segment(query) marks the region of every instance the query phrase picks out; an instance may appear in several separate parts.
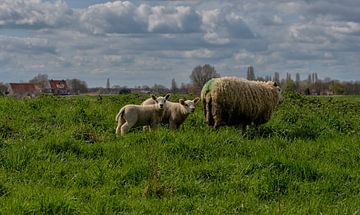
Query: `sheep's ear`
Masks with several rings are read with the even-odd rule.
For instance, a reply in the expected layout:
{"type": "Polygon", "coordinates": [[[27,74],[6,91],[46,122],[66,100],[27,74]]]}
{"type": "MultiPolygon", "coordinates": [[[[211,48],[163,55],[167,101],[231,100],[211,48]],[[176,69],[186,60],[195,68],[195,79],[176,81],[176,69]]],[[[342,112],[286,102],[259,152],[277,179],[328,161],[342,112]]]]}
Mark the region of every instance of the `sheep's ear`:
{"type": "Polygon", "coordinates": [[[200,98],[198,97],[197,96],[194,100],[194,104],[197,104],[199,102],[200,98]]]}
{"type": "Polygon", "coordinates": [[[151,98],[156,101],[156,97],[153,95],[151,95],[151,98]]]}
{"type": "Polygon", "coordinates": [[[165,98],[167,101],[170,96],[169,92],[168,94],[165,95],[165,98]]]}
{"type": "Polygon", "coordinates": [[[183,99],[179,99],[179,103],[182,105],[185,105],[185,101],[183,99]]]}
{"type": "Polygon", "coordinates": [[[275,83],[274,81],[274,87],[275,87],[279,86],[276,81],[275,83]]]}

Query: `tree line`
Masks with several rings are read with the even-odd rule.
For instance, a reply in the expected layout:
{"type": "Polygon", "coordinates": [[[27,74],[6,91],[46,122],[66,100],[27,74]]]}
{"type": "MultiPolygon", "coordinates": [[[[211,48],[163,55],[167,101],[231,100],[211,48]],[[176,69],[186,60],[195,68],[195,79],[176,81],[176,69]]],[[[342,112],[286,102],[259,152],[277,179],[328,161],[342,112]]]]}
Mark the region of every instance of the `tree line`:
{"type": "MultiPolygon", "coordinates": [[[[110,86],[110,79],[108,78],[106,82],[106,87],[88,88],[87,83],[84,81],[77,79],[67,79],[66,81],[71,94],[86,93],[91,92],[103,94],[117,94],[134,92],[151,93],[164,93],[168,92],[179,93],[188,93],[199,94],[204,84],[212,78],[220,77],[220,74],[216,71],[215,67],[208,64],[196,66],[192,71],[189,77],[190,79],[190,83],[181,83],[179,86],[174,77],[171,81],[170,89],[160,84],[155,84],[152,86],[145,85],[141,86],[136,86],[131,89],[125,86],[116,85],[110,86]]],[[[256,76],[253,65],[247,68],[246,79],[250,80],[269,81],[278,82],[284,91],[288,91],[297,92],[306,95],[349,95],[360,94],[360,81],[352,81],[348,82],[336,80],[332,80],[331,78],[320,79],[317,73],[308,74],[307,78],[302,80],[300,74],[296,72],[294,80],[289,72],[287,73],[285,78],[281,78],[279,73],[275,72],[273,76],[269,75],[263,76],[256,76]]],[[[47,74],[39,74],[31,79],[28,83],[34,83],[44,89],[49,87],[49,80],[47,74]]],[[[0,82],[0,94],[5,94],[8,88],[6,84],[0,82]]]]}

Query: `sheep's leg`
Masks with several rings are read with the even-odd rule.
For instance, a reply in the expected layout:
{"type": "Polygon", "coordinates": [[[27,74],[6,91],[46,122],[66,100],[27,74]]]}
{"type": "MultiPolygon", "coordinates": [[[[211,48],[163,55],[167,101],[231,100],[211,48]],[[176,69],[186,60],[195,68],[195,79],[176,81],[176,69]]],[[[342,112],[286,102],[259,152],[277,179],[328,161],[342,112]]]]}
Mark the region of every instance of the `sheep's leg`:
{"type": "Polygon", "coordinates": [[[240,124],[239,126],[241,130],[242,134],[245,134],[247,127],[247,125],[245,124],[240,124]]]}
{"type": "Polygon", "coordinates": [[[212,110],[212,101],[211,97],[207,99],[207,101],[205,109],[206,113],[205,117],[206,119],[206,123],[210,126],[214,126],[214,120],[212,110]]]}
{"type": "Polygon", "coordinates": [[[220,128],[221,122],[221,112],[220,108],[216,103],[212,103],[212,117],[214,124],[213,122],[213,126],[216,130],[219,126],[220,128]]]}

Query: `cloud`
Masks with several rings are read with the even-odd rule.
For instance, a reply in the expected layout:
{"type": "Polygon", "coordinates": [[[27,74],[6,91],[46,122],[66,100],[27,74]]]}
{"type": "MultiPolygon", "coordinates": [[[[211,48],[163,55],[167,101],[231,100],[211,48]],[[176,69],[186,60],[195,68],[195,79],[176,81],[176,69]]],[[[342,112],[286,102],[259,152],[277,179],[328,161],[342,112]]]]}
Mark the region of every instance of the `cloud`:
{"type": "Polygon", "coordinates": [[[70,9],[64,1],[29,0],[2,0],[0,7],[0,27],[11,28],[24,28],[39,29],[49,27],[56,27],[69,25],[72,21],[74,17],[73,11],[70,9]]]}
{"type": "MultiPolygon", "coordinates": [[[[71,9],[67,4],[74,5],[77,0],[2,0],[0,4],[0,65],[0,71],[15,71],[19,80],[28,80],[40,72],[46,72],[50,77],[69,78],[75,77],[86,80],[90,86],[106,85],[106,77],[111,77],[112,83],[131,86],[144,84],[151,85],[155,83],[169,85],[173,77],[178,82],[188,82],[191,71],[195,66],[208,63],[215,66],[218,72],[223,75],[246,75],[246,65],[254,65],[257,75],[267,75],[276,71],[284,74],[297,71],[310,72],[318,72],[325,71],[335,75],[337,70],[346,69],[348,78],[360,66],[358,62],[360,47],[360,16],[357,12],[360,5],[359,0],[346,0],[339,2],[335,0],[301,0],[297,1],[283,0],[245,0],[239,1],[227,0],[221,1],[125,1],[95,0],[99,4],[83,3],[84,8],[71,9]]],[[[7,77],[1,72],[2,77],[7,77]]]]}
{"type": "MultiPolygon", "coordinates": [[[[100,4],[94,5],[80,12],[80,22],[84,28],[91,32],[95,34],[114,33],[138,33],[146,31],[146,23],[141,18],[137,19],[135,15],[137,13],[137,9],[135,5],[130,2],[125,2],[117,1],[115,2],[109,2],[104,4],[100,4]]],[[[144,13],[145,8],[141,7],[139,10],[139,14],[144,13]]]]}
{"type": "Polygon", "coordinates": [[[6,37],[0,36],[0,52],[6,53],[23,54],[50,54],[55,55],[57,52],[56,47],[54,44],[50,43],[48,39],[35,38],[25,37],[27,38],[15,37],[6,37]]]}
{"type": "Polygon", "coordinates": [[[345,0],[341,1],[331,0],[316,0],[308,3],[305,8],[308,13],[318,16],[319,15],[324,15],[334,17],[334,19],[341,20],[345,21],[360,22],[360,15],[359,10],[360,6],[360,2],[356,0],[345,0]]]}
{"type": "Polygon", "coordinates": [[[225,44],[230,43],[232,39],[236,38],[247,39],[253,39],[256,37],[247,25],[243,20],[239,14],[231,10],[231,8],[226,7],[221,9],[208,10],[202,11],[202,25],[201,27],[205,34],[204,36],[205,40],[211,43],[218,44],[225,44]]]}
{"type": "Polygon", "coordinates": [[[199,32],[200,18],[196,11],[195,11],[189,7],[183,6],[151,6],[144,4],[138,6],[128,1],[124,2],[120,1],[110,2],[103,4],[94,5],[80,12],[80,22],[84,24],[86,29],[95,34],[110,33],[190,33],[199,32]]]}
{"type": "Polygon", "coordinates": [[[215,52],[208,49],[196,49],[198,50],[185,51],[184,53],[184,57],[187,58],[213,58],[211,57],[215,56],[215,52]]]}

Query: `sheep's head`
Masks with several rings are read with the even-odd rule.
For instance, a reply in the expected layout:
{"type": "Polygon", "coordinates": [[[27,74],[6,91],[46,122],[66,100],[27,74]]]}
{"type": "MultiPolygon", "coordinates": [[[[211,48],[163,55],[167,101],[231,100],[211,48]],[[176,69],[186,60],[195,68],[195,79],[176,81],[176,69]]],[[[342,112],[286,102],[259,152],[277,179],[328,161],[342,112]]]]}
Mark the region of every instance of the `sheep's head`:
{"type": "Polygon", "coordinates": [[[273,82],[273,88],[274,86],[277,91],[278,95],[278,104],[282,103],[283,101],[282,90],[279,85],[275,82],[273,82]]]}
{"type": "Polygon", "coordinates": [[[160,109],[164,109],[164,108],[166,104],[166,102],[170,96],[170,94],[168,94],[163,97],[161,96],[156,98],[153,94],[152,97],[152,98],[156,103],[159,107],[160,109]]]}
{"type": "Polygon", "coordinates": [[[200,98],[198,97],[197,97],[193,100],[187,100],[185,101],[182,99],[179,100],[179,103],[184,106],[187,112],[189,113],[189,112],[193,113],[195,110],[195,105],[199,102],[200,98]]]}

